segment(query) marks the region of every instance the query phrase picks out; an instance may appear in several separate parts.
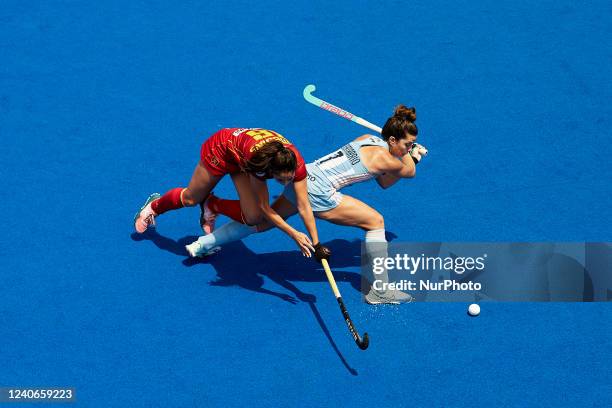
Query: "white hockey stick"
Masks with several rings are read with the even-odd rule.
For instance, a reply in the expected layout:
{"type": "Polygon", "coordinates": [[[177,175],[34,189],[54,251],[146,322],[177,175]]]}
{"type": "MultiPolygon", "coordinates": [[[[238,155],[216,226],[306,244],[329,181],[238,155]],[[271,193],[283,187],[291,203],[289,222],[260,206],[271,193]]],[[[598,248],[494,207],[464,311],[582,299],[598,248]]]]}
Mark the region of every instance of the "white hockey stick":
{"type": "Polygon", "coordinates": [[[310,84],[304,88],[303,95],[306,100],[312,104],[328,111],[344,118],[352,121],[360,125],[368,128],[376,132],[380,133],[383,131],[380,127],[373,124],[349,112],[329,103],[318,98],[312,95],[316,88],[315,85],[310,84]]]}

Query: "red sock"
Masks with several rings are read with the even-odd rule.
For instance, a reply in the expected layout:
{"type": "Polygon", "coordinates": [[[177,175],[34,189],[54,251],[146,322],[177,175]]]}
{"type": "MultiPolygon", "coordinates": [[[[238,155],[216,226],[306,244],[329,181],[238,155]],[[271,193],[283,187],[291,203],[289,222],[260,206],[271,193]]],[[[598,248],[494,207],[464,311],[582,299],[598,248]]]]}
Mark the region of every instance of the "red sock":
{"type": "Polygon", "coordinates": [[[151,205],[151,207],[156,214],[159,215],[171,210],[182,208],[183,206],[181,199],[181,194],[184,188],[175,188],[165,193],[161,198],[155,201],[151,205]]]}
{"type": "Polygon", "coordinates": [[[225,215],[234,220],[240,223],[244,224],[244,222],[242,214],[239,200],[233,200],[221,199],[213,195],[211,195],[208,201],[210,208],[215,212],[225,215]]]}

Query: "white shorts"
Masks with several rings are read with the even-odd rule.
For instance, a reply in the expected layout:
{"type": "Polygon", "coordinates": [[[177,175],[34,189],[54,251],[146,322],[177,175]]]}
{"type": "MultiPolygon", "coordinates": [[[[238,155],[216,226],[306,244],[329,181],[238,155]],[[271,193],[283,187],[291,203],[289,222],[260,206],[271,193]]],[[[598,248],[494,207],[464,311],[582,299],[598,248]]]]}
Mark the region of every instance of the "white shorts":
{"type": "MultiPolygon", "coordinates": [[[[328,189],[325,191],[315,183],[307,182],[308,188],[308,196],[313,212],[321,212],[328,211],[336,207],[341,203],[343,196],[340,192],[334,189],[328,189]]],[[[291,183],[285,187],[283,194],[292,204],[296,205],[297,201],[293,183],[291,183]]]]}

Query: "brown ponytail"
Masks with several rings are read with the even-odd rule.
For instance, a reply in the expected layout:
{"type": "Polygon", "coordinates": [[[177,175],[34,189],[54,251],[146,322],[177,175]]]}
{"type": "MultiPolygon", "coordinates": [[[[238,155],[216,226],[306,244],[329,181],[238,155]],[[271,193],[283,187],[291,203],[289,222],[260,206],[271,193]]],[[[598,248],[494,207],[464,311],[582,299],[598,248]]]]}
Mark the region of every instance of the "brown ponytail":
{"type": "Polygon", "coordinates": [[[393,115],[386,122],[381,133],[384,140],[388,141],[391,136],[395,137],[398,140],[405,138],[407,134],[418,136],[418,129],[415,124],[416,118],[416,110],[413,106],[409,108],[404,105],[398,105],[395,109],[393,115]]]}
{"type": "Polygon", "coordinates": [[[295,172],[297,165],[297,160],[293,151],[285,146],[279,141],[269,141],[256,151],[247,163],[247,172],[270,177],[275,173],[286,172],[295,172]]]}

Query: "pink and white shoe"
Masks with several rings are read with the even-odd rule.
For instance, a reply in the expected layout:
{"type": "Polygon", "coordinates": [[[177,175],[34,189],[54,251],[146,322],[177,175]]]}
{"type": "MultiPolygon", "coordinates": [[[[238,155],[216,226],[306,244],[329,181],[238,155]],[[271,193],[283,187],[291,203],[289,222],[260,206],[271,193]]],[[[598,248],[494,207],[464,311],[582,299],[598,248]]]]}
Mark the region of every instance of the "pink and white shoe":
{"type": "Polygon", "coordinates": [[[203,231],[206,235],[211,233],[214,231],[216,219],[218,214],[212,210],[209,205],[210,198],[214,195],[211,192],[209,196],[203,203],[200,203],[201,212],[200,217],[200,224],[203,231]]]}
{"type": "Polygon", "coordinates": [[[152,202],[160,198],[162,196],[158,193],[153,193],[155,194],[151,194],[145,203],[136,214],[134,218],[134,222],[135,228],[138,233],[143,233],[150,227],[155,227],[155,218],[157,215],[153,210],[151,206],[152,202]]]}

